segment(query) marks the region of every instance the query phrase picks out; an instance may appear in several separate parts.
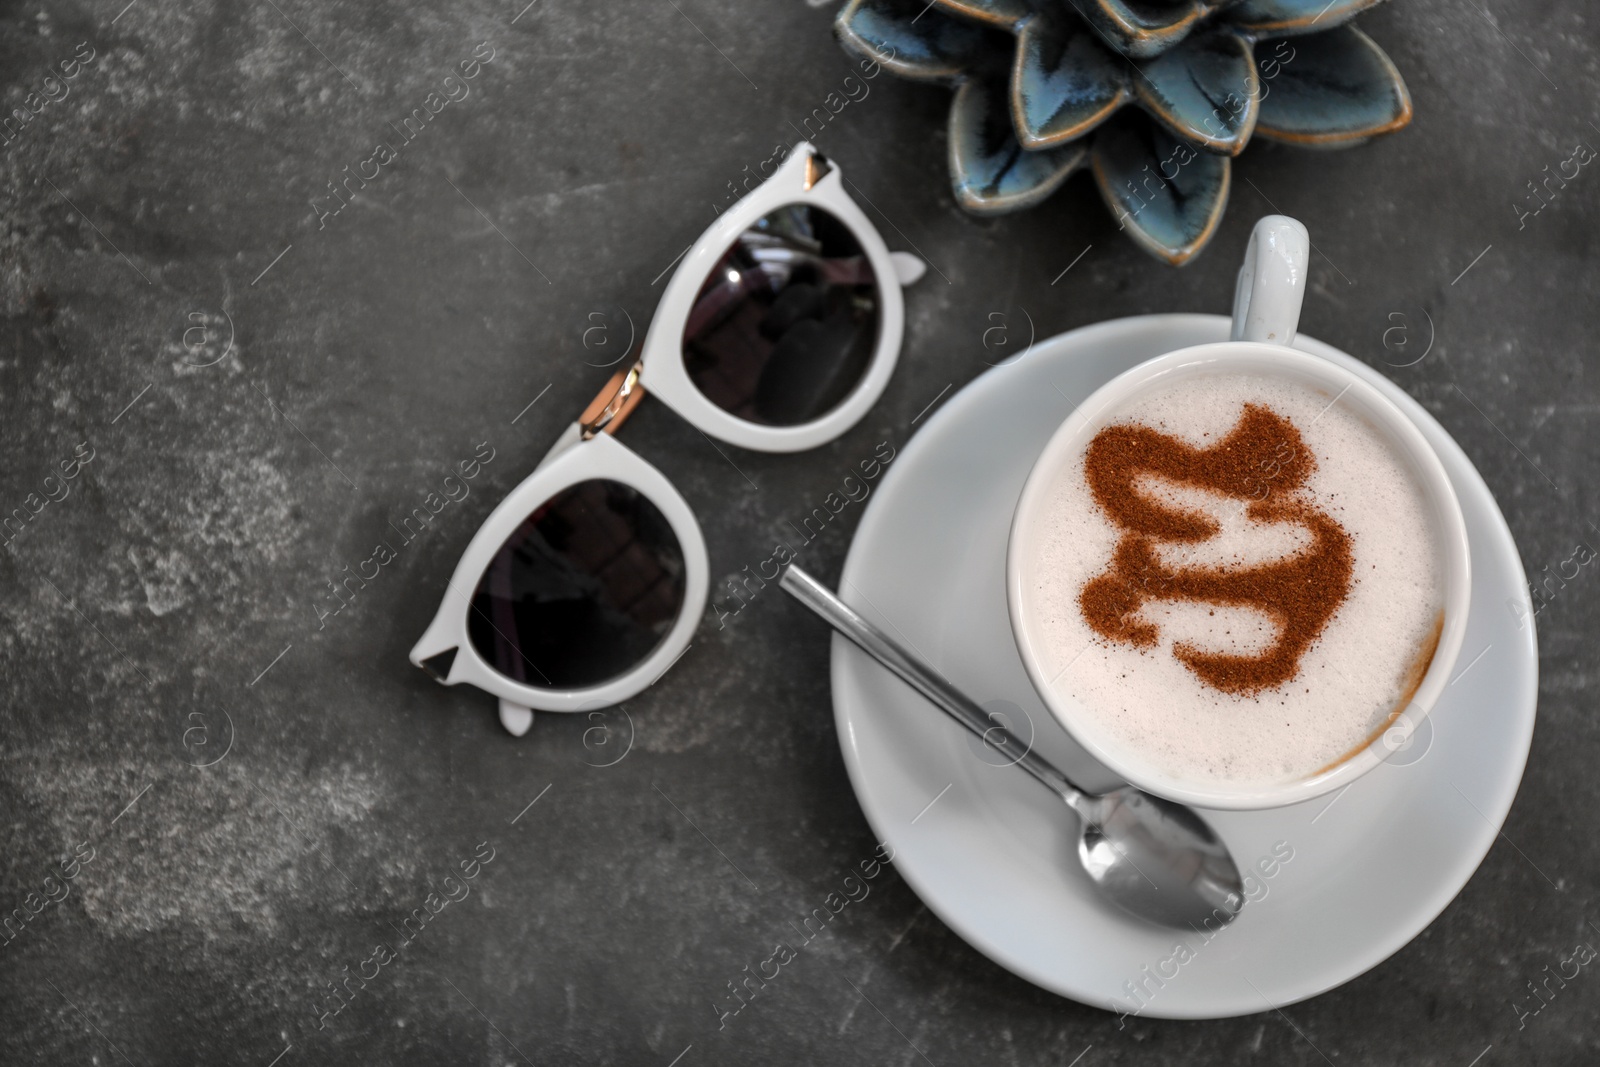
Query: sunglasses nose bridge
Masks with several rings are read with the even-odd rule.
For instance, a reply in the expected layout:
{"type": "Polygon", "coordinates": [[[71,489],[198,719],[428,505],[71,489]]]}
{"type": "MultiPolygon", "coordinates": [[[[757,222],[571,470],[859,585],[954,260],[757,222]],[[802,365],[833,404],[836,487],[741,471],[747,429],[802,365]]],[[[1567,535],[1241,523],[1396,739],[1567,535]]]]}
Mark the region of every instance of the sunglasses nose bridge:
{"type": "Polygon", "coordinates": [[[639,380],[642,369],[642,358],[636,357],[629,365],[615,373],[581,414],[578,420],[583,440],[588,440],[600,433],[615,434],[646,393],[639,380]]]}

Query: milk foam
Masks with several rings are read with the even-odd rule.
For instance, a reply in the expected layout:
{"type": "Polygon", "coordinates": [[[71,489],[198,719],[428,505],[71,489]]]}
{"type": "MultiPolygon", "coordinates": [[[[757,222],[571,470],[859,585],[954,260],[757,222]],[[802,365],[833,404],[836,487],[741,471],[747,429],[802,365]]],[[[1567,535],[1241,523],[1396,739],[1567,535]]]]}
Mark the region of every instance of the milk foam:
{"type": "MultiPolygon", "coordinates": [[[[1346,599],[1304,656],[1294,679],[1250,696],[1233,695],[1208,685],[1171,653],[1174,641],[1244,656],[1269,647],[1276,637],[1276,624],[1260,610],[1194,602],[1147,600],[1138,617],[1160,628],[1159,645],[1143,648],[1106,639],[1090,629],[1077,600],[1086,582],[1104,573],[1122,532],[1097,505],[1086,481],[1082,451],[1063,467],[1039,514],[1034,556],[1027,566],[1045,650],[1041,665],[1057,692],[1076,700],[1095,735],[1105,737],[1166,775],[1199,784],[1255,786],[1302,778],[1342,758],[1381,728],[1408,695],[1408,676],[1432,639],[1444,598],[1437,532],[1417,480],[1384,437],[1359,414],[1318,388],[1252,374],[1219,374],[1182,380],[1137,396],[1107,422],[1144,425],[1203,449],[1237,425],[1246,402],[1268,407],[1294,424],[1317,462],[1304,487],[1286,493],[1333,517],[1353,540],[1354,580],[1346,599]]],[[[1138,490],[1183,508],[1204,511],[1221,525],[1220,534],[1202,543],[1160,546],[1160,560],[1167,568],[1251,566],[1283,558],[1310,542],[1309,531],[1295,523],[1258,523],[1244,514],[1247,502],[1146,474],[1138,490]]]]}

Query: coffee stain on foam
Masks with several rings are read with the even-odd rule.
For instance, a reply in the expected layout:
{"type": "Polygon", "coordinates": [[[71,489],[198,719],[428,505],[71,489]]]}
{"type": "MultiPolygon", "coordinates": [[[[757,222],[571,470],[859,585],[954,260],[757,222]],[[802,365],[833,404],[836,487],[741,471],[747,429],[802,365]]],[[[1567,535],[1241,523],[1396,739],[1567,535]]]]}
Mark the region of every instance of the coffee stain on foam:
{"type": "Polygon", "coordinates": [[[1402,711],[1410,703],[1427,674],[1435,658],[1445,623],[1445,613],[1441,609],[1436,615],[1431,629],[1419,645],[1416,653],[1408,667],[1402,681],[1402,691],[1398,704],[1402,711]]]}
{"type": "Polygon", "coordinates": [[[1307,776],[1308,781],[1334,769],[1369,748],[1384,735],[1407,709],[1427,674],[1436,655],[1445,621],[1445,614],[1441,609],[1437,614],[1428,634],[1423,639],[1401,679],[1401,694],[1391,711],[1367,737],[1337,758],[1307,776]]]}
{"type": "Polygon", "coordinates": [[[330,765],[302,773],[283,767],[257,771],[236,760],[208,768],[151,774],[147,764],[128,759],[60,762],[43,752],[12,764],[38,768],[31,778],[17,782],[25,809],[48,813],[53,848],[88,839],[98,851],[95,862],[72,884],[77,907],[104,934],[130,936],[172,931],[210,942],[241,937],[256,940],[284,933],[298,913],[345,914],[379,908],[412,883],[420,861],[413,845],[368,825],[393,797],[375,773],[349,764],[330,765]],[[384,840],[384,854],[374,857],[362,840],[384,840]],[[117,813],[147,784],[149,788],[118,818],[117,813]]]}

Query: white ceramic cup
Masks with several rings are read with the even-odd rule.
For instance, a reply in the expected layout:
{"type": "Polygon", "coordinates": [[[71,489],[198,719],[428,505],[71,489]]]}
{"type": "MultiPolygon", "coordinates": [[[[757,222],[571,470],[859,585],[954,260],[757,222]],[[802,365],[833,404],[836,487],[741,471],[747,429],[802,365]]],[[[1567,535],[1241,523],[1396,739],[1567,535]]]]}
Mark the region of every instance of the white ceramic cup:
{"type": "Polygon", "coordinates": [[[1463,643],[1470,597],[1470,563],[1465,521],[1452,486],[1439,458],[1411,420],[1373,386],[1328,360],[1288,347],[1295,335],[1303,296],[1310,246],[1305,228],[1295,219],[1274,215],[1258,221],[1237,279],[1231,341],[1185,348],[1151,359],[1117,376],[1086,399],[1058,429],[1040,454],[1021,493],[1011,528],[1006,575],[1009,610],[1017,646],[1032,683],[1055,718],[1081,746],[1117,776],[1158,796],[1199,807],[1217,809],[1264,809],[1301,802],[1340,788],[1367,772],[1403,746],[1440,697],[1463,643]],[[1430,665],[1408,704],[1359,751],[1309,777],[1262,786],[1241,787],[1182,779],[1163,771],[1138,750],[1106,734],[1072,697],[1053,685],[1044,664],[1046,650],[1029,568],[1037,553],[1041,514],[1048,506],[1061,472],[1081,455],[1095,435],[1140,392],[1218,373],[1244,373],[1287,379],[1325,392],[1376,429],[1415,478],[1436,531],[1444,595],[1442,630],[1430,665]]]}

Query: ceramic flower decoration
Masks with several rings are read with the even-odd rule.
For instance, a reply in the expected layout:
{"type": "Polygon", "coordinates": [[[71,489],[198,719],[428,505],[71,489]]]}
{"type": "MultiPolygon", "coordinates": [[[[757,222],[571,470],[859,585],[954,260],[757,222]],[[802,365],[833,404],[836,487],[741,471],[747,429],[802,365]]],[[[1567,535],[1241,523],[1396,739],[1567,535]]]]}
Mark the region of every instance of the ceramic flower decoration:
{"type": "Polygon", "coordinates": [[[1076,170],[1088,167],[1118,223],[1151,253],[1175,266],[1187,262],[1209,242],[1225,209],[1230,186],[1230,162],[1255,136],[1310,147],[1348,147],[1407,125],[1413,110],[1407,89],[1390,58],[1348,20],[1379,0],[850,0],[836,18],[835,32],[845,47],[903,76],[954,87],[949,120],[949,164],[956,199],[968,211],[985,216],[1040,203],[1076,170]]]}

